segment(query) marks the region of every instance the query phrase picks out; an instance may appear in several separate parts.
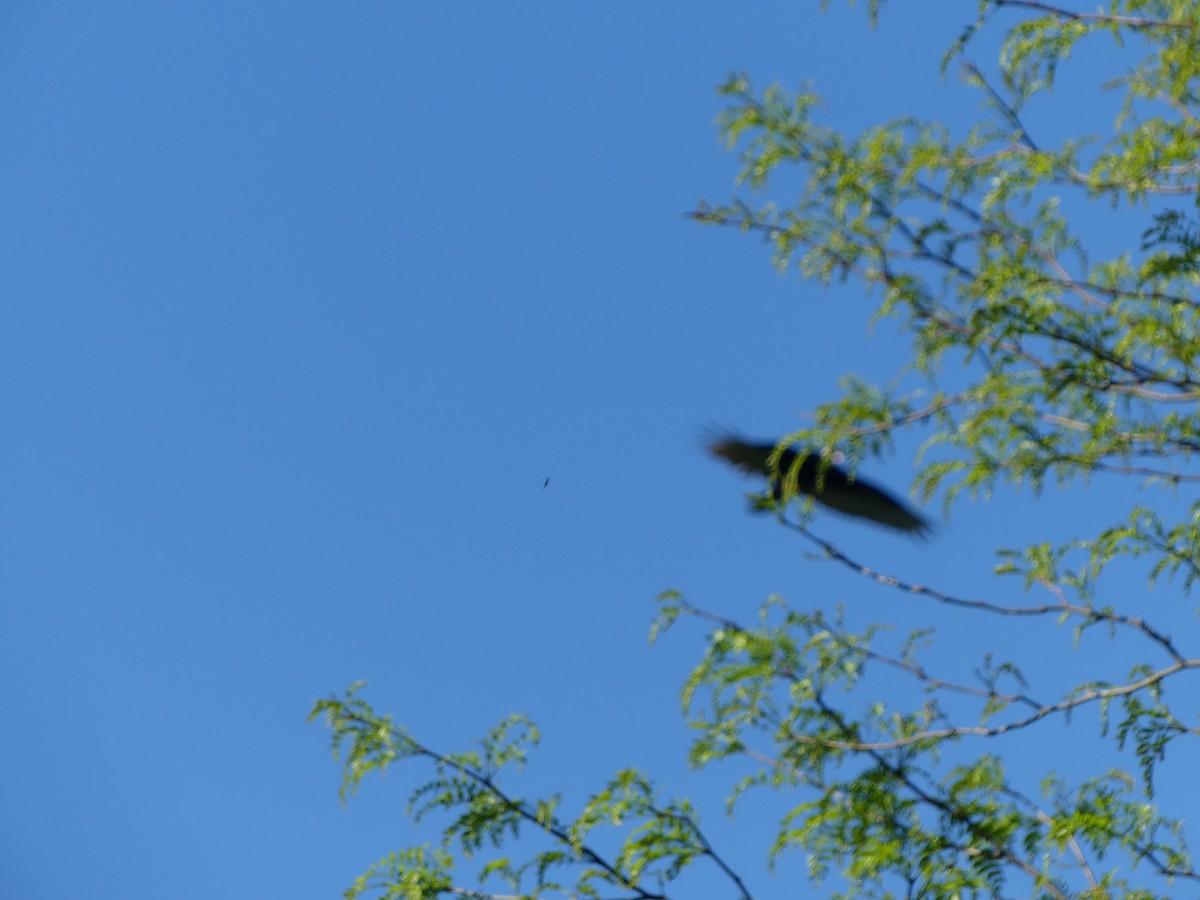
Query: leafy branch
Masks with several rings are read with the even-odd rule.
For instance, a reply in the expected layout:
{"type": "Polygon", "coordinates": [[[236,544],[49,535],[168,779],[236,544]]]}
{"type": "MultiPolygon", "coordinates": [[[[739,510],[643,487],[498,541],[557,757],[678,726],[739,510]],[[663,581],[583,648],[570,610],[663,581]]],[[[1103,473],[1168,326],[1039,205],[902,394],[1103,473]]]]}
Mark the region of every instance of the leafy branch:
{"type": "Polygon", "coordinates": [[[498,849],[507,841],[519,838],[522,825],[530,826],[550,844],[519,865],[507,857],[497,857],[481,868],[480,883],[497,876],[526,898],[555,894],[600,899],[602,887],[617,889],[622,900],[671,900],[661,888],[698,859],[709,859],[745,900],[753,900],[743,881],[703,834],[696,812],[686,800],[664,803],[656,798],[653,783],[632,769],[621,772],[587,803],[579,816],[568,823],[556,814],[562,797],[528,800],[513,795],[500,785],[500,772],[511,764],[523,767],[539,736],[535,727],[521,716],[510,717],[480,742],[480,750],[445,755],[424,746],[356,695],[363,683],[354,684],[343,696],[316,701],[309,718],[323,717],[330,730],[335,758],[343,759],[343,779],[338,795],[345,801],[369,772],[385,772],[394,762],[421,759],[433,765],[436,776],[412,791],[407,812],[418,822],[436,812],[451,814],[440,849],[417,848],[387,855],[345,892],[351,899],[367,891],[383,891],[381,896],[425,900],[448,893],[477,898],[495,898],[507,896],[453,885],[455,861],[448,848],[456,844],[465,857],[474,857],[487,845],[498,849]],[[592,831],[604,825],[633,825],[615,855],[605,855],[586,839],[592,831]],[[568,882],[556,881],[555,872],[567,874],[568,882]]]}

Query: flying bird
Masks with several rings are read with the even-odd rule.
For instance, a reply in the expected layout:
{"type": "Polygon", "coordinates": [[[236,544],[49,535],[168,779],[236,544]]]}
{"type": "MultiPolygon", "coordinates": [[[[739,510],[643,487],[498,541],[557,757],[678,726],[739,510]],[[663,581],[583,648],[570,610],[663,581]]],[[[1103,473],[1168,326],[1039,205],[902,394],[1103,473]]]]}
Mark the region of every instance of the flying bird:
{"type": "Polygon", "coordinates": [[[821,457],[814,453],[805,453],[789,447],[781,453],[778,463],[778,475],[773,474],[768,461],[778,444],[772,443],[752,443],[731,432],[718,432],[708,436],[707,449],[715,456],[746,472],[772,479],[771,489],[777,501],[783,498],[783,487],[779,478],[791,479],[794,466],[797,490],[823,505],[847,515],[866,519],[891,528],[925,538],[932,528],[930,521],[881,488],[860,477],[851,478],[844,469],[832,464],[825,468],[819,490],[818,479],[821,469],[821,457]]]}

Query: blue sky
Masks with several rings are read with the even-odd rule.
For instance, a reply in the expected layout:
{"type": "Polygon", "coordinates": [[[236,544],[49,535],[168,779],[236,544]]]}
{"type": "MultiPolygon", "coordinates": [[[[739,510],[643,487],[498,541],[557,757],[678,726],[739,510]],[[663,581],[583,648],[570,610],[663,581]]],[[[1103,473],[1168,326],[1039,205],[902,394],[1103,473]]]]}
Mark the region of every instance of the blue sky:
{"type": "MultiPolygon", "coordinates": [[[[734,70],[794,87],[809,79],[828,102],[828,122],[850,130],[908,112],[963,125],[979,101],[936,65],[973,5],[940,1],[913,12],[886,6],[880,30],[840,3],[822,18],[808,4],[316,3],[9,3],[0,15],[0,297],[0,415],[4,416],[0,671],[7,689],[0,892],[10,896],[334,897],[384,852],[430,839],[401,816],[407,774],[372,783],[342,809],[324,729],[304,723],[311,701],[365,678],[368,698],[437,749],[457,750],[510,712],[527,712],[547,734],[530,773],[532,789],[566,789],[577,802],[621,766],[643,766],[670,794],[693,794],[764,896],[785,886],[762,871],[763,845],[721,815],[718,798],[731,773],[688,774],[677,689],[702,645],[703,629],[683,627],[653,649],[645,641],[656,593],[678,587],[699,605],[745,619],[774,591],[803,607],[850,604],[864,622],[911,609],[906,625],[942,622],[951,648],[972,665],[976,622],[897,597],[805,557],[795,537],[744,511],[745,482],[698,452],[697,431],[712,420],[767,437],[797,427],[847,372],[884,379],[904,360],[905,344],[887,322],[866,331],[871,302],[854,284],[826,290],[773,270],[757,239],[688,222],[697,200],[730,198],[738,164],[716,138],[717,84],[734,70]]],[[[834,519],[820,531],[877,568],[953,590],[979,591],[998,547],[1021,544],[1034,520],[1060,538],[1086,525],[1115,495],[1079,494],[1062,503],[1052,493],[960,507],[926,546],[834,519]]],[[[902,491],[910,480],[914,443],[868,471],[902,491]]]]}

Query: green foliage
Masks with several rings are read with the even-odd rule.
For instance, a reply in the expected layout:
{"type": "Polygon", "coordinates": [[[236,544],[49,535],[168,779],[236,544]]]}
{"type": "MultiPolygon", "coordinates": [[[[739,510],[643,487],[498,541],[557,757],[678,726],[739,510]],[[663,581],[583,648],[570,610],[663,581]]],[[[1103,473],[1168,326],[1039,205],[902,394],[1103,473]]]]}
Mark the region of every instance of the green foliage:
{"type": "MultiPolygon", "coordinates": [[[[923,428],[914,488],[946,506],[1006,489],[1124,478],[1165,489],[1160,501],[1144,498],[1067,543],[1049,542],[1032,522],[1028,546],[1000,549],[996,571],[1052,598],[1023,604],[966,598],[876,572],[762,500],[821,557],[905,596],[956,608],[986,624],[1017,617],[1030,631],[1069,626],[1077,648],[1109,640],[1134,657],[1123,676],[1083,677],[1046,695],[1031,687],[1018,660],[985,655],[968,678],[934,671],[925,660],[934,636],[928,628],[849,627],[840,614],[798,610],[772,597],[751,625],[696,608],[676,591],[663,594],[651,638],[686,622],[710,625],[705,651],[682,687],[683,711],[694,732],[688,758],[695,767],[740,764],[729,808],[754,789],[790,798],[764,860],[802,853],[811,879],[842,897],[1154,897],[1200,881],[1187,853],[1182,825],[1158,810],[1163,764],[1200,731],[1169,687],[1200,664],[1131,597],[1112,596],[1110,574],[1135,565],[1187,593],[1200,573],[1200,502],[1176,503],[1172,492],[1200,481],[1187,466],[1200,444],[1200,212],[1200,5],[1193,0],[1112,0],[1099,9],[1030,0],[981,0],[943,63],[984,99],[984,118],[963,134],[908,116],[848,136],[822,123],[822,101],[812,90],[756,89],[744,74],[726,80],[720,131],[741,157],[740,196],[695,210],[694,219],[763,236],[777,265],[822,283],[851,279],[873,293],[876,317],[897,321],[912,341],[908,364],[883,385],[847,377],[840,396],[818,408],[811,426],[783,439],[857,462],[894,450],[905,433],[923,428]],[[1107,770],[1074,782],[1049,770],[1038,794],[1017,787],[1004,749],[1036,732],[1067,725],[1083,709],[1095,710],[1100,742],[1133,755],[1135,772],[1107,770]],[[1057,140],[1034,133],[1031,110],[1052,108],[1054,87],[1075,52],[1098,41],[1113,54],[1119,114],[1092,134],[1057,140]],[[998,62],[989,69],[967,60],[981,33],[1005,28],[998,62]],[[801,190],[786,207],[763,198],[782,177],[801,190]],[[1107,255],[1093,251],[1102,215],[1104,244],[1123,248],[1107,255]]],[[[684,870],[703,862],[737,896],[752,896],[741,877],[707,840],[687,800],[663,801],[644,774],[621,771],[569,819],[560,796],[526,800],[509,792],[509,778],[537,742],[536,728],[517,716],[493,730],[473,752],[440,755],[376,713],[352,691],[317,704],[343,760],[343,799],[370,773],[400,762],[424,762],[432,772],[410,798],[409,814],[440,829],[441,842],[383,858],[346,893],[390,897],[493,896],[493,882],[524,896],[666,898],[684,870]],[[478,889],[459,885],[460,859],[482,858],[478,889]]],[[[1071,755],[1060,734],[1045,739],[1061,758],[1071,755]]]]}
{"type": "Polygon", "coordinates": [[[455,888],[451,875],[457,864],[452,848],[468,860],[522,838],[522,829],[538,836],[542,847],[521,863],[496,855],[479,868],[479,884],[499,881],[525,898],[558,894],[585,897],[620,895],[651,900],[667,896],[660,889],[698,859],[707,859],[729,878],[744,897],[749,895],[704,838],[696,812],[687,801],[662,801],[649,780],[633,770],[622,771],[590,799],[578,816],[569,821],[559,817],[560,796],[529,799],[508,793],[505,769],[523,767],[539,738],[535,726],[523,717],[513,716],[496,727],[471,751],[443,755],[419,744],[386,716],[379,716],[356,694],[362,683],[354,685],[342,696],[316,701],[309,719],[323,717],[331,731],[334,756],[343,763],[342,798],[355,792],[366,773],[386,771],[393,762],[421,759],[433,768],[433,776],[411,792],[407,812],[416,822],[440,817],[441,845],[434,849],[419,847],[393,853],[380,860],[345,893],[349,899],[371,890],[383,897],[423,900],[451,892],[489,898],[485,891],[455,888]],[[601,828],[621,829],[625,834],[616,851],[608,855],[591,842],[601,828]]]}

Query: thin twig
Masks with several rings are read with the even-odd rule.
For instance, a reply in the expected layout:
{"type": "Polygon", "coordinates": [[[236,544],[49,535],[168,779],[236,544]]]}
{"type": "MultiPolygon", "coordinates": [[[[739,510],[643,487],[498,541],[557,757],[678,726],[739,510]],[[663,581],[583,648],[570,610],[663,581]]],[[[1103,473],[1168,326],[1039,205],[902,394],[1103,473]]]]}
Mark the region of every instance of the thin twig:
{"type": "Polygon", "coordinates": [[[880,573],[850,558],[834,545],[814,534],[805,527],[781,516],[780,521],[784,526],[790,528],[821,548],[827,557],[876,582],[908,593],[927,596],[947,605],[1007,616],[1036,616],[1067,613],[1095,622],[1107,622],[1129,627],[1142,633],[1155,643],[1159,644],[1175,663],[1183,667],[1200,666],[1200,661],[1189,660],[1180,653],[1170,638],[1158,631],[1142,619],[1072,603],[1042,604],[1025,607],[1007,606],[987,601],[959,598],[926,586],[908,583],[898,578],[880,573]]]}
{"type": "Polygon", "coordinates": [[[1074,21],[1124,25],[1136,29],[1163,28],[1188,28],[1189,24],[1146,17],[1115,15],[1100,13],[1082,13],[1056,6],[1037,0],[990,0],[996,8],[1011,7],[1034,9],[1062,18],[1074,21]]]}

